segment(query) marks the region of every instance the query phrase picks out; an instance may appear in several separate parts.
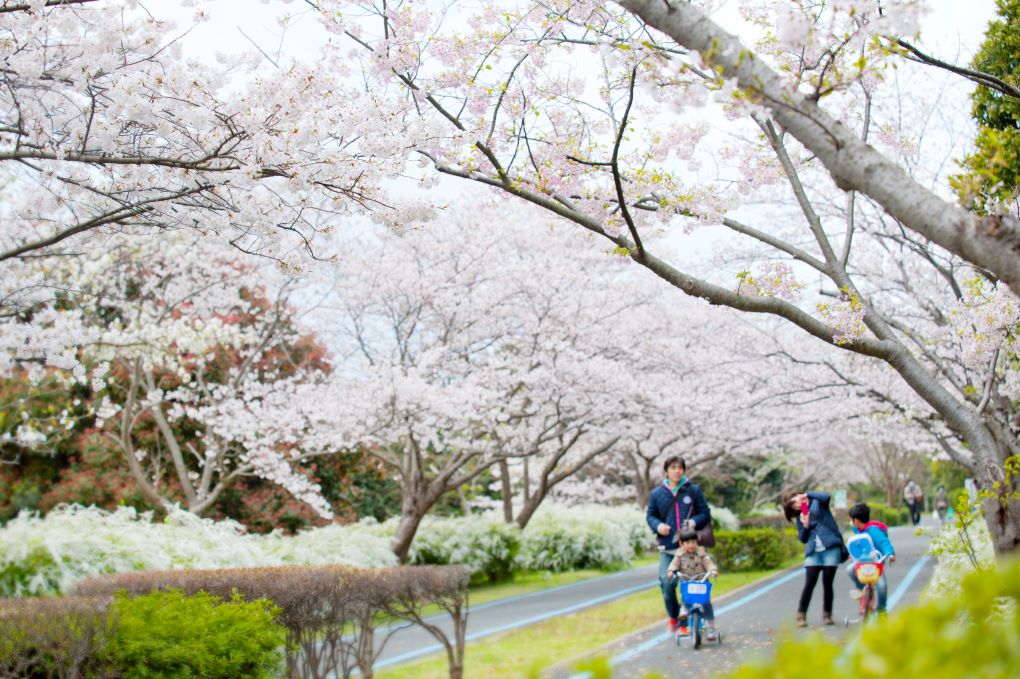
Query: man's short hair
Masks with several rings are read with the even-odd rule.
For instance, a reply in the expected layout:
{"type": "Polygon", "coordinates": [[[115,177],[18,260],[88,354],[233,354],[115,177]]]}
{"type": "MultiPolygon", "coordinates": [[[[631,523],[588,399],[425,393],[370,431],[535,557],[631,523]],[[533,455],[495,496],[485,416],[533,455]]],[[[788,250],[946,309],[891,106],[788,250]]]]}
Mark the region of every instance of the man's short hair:
{"type": "Polygon", "coordinates": [[[693,540],[697,540],[697,533],[694,529],[686,528],[679,532],[678,537],[679,542],[684,543],[693,540]]]}
{"type": "Polygon", "coordinates": [[[682,457],[674,455],[667,458],[666,459],[663,464],[663,470],[668,471],[669,467],[675,464],[680,464],[683,469],[686,470],[686,465],[685,461],[682,457]]]}
{"type": "Polygon", "coordinates": [[[866,524],[870,519],[870,507],[865,503],[858,503],[849,509],[849,517],[860,521],[866,524]]]}

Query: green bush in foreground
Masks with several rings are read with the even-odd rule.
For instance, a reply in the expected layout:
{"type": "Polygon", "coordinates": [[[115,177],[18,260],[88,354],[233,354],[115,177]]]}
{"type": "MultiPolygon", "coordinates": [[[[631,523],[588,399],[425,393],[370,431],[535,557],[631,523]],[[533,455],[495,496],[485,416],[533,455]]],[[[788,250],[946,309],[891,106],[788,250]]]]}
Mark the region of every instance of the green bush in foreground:
{"type": "Polygon", "coordinates": [[[1012,560],[999,568],[976,571],[965,579],[958,595],[936,600],[911,608],[867,626],[850,646],[832,642],[816,634],[801,640],[786,639],[780,644],[774,658],[766,663],[747,665],[727,676],[731,679],[816,678],[821,667],[827,679],[883,679],[890,676],[911,677],[958,677],[1011,678],[1020,676],[1020,617],[1017,606],[1020,595],[1020,560],[1012,560]]]}
{"type": "Polygon", "coordinates": [[[279,676],[282,665],[280,649],[285,645],[286,630],[274,621],[279,611],[268,599],[246,602],[237,594],[229,603],[202,591],[190,597],[179,591],[169,590],[136,597],[121,594],[111,605],[118,627],[106,650],[109,664],[120,670],[124,679],[182,678],[224,679],[242,677],[259,679],[279,676]]]}

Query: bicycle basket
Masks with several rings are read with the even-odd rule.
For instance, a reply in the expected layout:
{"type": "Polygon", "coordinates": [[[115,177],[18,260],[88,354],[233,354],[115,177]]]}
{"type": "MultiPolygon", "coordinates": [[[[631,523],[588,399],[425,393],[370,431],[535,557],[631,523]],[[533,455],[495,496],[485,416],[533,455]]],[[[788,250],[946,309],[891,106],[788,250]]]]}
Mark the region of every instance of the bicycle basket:
{"type": "Polygon", "coordinates": [[[708,581],[686,581],[681,583],[681,596],[683,603],[687,605],[706,604],[710,601],[710,596],[712,583],[708,581]]]}
{"type": "Polygon", "coordinates": [[[881,577],[883,568],[881,563],[871,562],[862,562],[855,565],[855,570],[858,581],[863,584],[875,584],[881,577]]]}

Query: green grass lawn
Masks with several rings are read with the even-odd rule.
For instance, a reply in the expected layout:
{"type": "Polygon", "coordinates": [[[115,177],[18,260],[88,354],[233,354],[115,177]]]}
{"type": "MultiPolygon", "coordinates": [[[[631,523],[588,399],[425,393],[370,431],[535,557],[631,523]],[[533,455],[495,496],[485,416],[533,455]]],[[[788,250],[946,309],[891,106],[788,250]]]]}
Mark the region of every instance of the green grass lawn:
{"type": "MultiPolygon", "coordinates": [[[[542,669],[563,660],[578,657],[628,633],[664,620],[661,597],[658,589],[650,588],[645,592],[637,593],[603,605],[469,644],[466,654],[464,676],[473,679],[488,679],[535,676],[542,669]]],[[[377,671],[374,676],[378,679],[441,679],[448,676],[446,658],[444,654],[377,671]]],[[[773,574],[778,571],[756,571],[720,575],[712,592],[715,598],[773,574]]]]}

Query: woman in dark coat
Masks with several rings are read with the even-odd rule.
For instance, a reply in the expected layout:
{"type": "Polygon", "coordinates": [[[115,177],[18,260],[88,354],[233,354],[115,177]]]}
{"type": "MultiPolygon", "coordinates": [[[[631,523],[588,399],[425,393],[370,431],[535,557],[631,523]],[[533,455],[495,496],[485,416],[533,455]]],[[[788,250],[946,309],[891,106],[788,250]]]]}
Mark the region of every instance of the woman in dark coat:
{"type": "Polygon", "coordinates": [[[805,582],[800,599],[796,618],[798,626],[805,627],[807,610],[816,584],[820,575],[823,583],[823,624],[833,625],[832,613],[834,596],[833,584],[837,568],[845,558],[846,550],[838,524],[830,509],[830,495],[822,492],[794,492],[783,494],[783,509],[787,520],[795,520],[800,541],[805,544],[805,582]]]}

